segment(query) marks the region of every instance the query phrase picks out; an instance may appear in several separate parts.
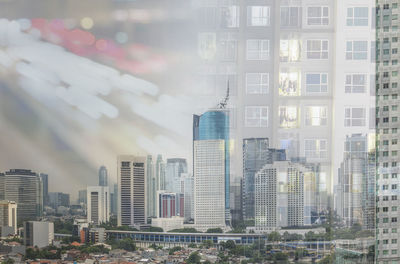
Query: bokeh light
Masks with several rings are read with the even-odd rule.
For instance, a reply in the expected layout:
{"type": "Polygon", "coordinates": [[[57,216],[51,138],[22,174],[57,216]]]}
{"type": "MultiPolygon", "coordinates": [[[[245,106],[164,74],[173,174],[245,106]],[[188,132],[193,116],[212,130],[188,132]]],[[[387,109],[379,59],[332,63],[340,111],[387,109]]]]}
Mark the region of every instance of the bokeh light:
{"type": "Polygon", "coordinates": [[[94,24],[93,19],[89,17],[84,17],[86,18],[81,19],[81,22],[80,23],[82,27],[83,28],[88,30],[92,28],[94,24]]]}

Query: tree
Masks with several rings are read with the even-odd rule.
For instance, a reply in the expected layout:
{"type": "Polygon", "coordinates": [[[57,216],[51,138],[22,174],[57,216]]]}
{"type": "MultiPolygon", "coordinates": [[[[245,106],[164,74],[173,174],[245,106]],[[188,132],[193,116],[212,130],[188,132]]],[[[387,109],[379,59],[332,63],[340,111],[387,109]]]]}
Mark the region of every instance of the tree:
{"type": "Polygon", "coordinates": [[[224,247],[230,250],[234,249],[236,247],[236,243],[232,240],[227,240],[224,246],[224,247]]]}
{"type": "Polygon", "coordinates": [[[169,250],[169,255],[172,255],[176,252],[182,250],[182,247],[178,246],[176,246],[172,248],[169,250]]]}
{"type": "Polygon", "coordinates": [[[209,248],[213,246],[213,242],[210,240],[206,240],[202,242],[202,246],[206,248],[209,248]]]}
{"type": "Polygon", "coordinates": [[[15,261],[13,259],[9,258],[1,262],[1,264],[14,264],[15,261]]]}
{"type": "Polygon", "coordinates": [[[187,264],[199,264],[201,260],[201,258],[198,252],[196,251],[192,253],[191,253],[186,261],[187,264]]]}
{"type": "Polygon", "coordinates": [[[151,227],[147,230],[145,231],[150,232],[163,232],[164,230],[160,227],[152,227],[154,226],[151,227]]]}
{"type": "Polygon", "coordinates": [[[187,246],[190,248],[197,248],[197,245],[195,243],[191,243],[187,246]]]}
{"type": "Polygon", "coordinates": [[[280,252],[278,252],[274,254],[274,258],[276,262],[278,262],[287,261],[288,259],[288,255],[286,253],[280,252]]]}
{"type": "Polygon", "coordinates": [[[210,228],[205,232],[208,233],[223,233],[223,230],[220,228],[210,228]]]}
{"type": "Polygon", "coordinates": [[[275,231],[273,232],[271,232],[268,236],[268,241],[277,242],[275,241],[280,241],[281,239],[281,237],[279,233],[275,231]]]}
{"type": "Polygon", "coordinates": [[[173,233],[202,233],[194,228],[182,228],[180,229],[176,229],[168,231],[168,232],[173,233]]]}
{"type": "Polygon", "coordinates": [[[137,249],[134,241],[130,238],[126,238],[121,240],[114,242],[116,243],[112,245],[113,250],[114,249],[123,249],[129,251],[136,251],[136,249],[137,249]]]}

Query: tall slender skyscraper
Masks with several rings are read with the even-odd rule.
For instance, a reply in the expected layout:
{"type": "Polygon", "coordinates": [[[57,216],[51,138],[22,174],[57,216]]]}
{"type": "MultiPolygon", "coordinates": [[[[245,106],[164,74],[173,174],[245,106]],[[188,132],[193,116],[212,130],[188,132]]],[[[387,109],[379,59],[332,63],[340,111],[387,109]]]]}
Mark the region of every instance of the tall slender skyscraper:
{"type": "Polygon", "coordinates": [[[155,187],[156,183],[155,182],[154,171],[154,167],[152,155],[148,155],[147,157],[146,166],[146,184],[147,182],[146,189],[146,199],[147,211],[148,217],[155,217],[156,215],[154,214],[156,205],[156,202],[154,194],[156,192],[155,187]]]}
{"type": "Polygon", "coordinates": [[[18,221],[34,220],[42,215],[43,209],[43,188],[41,179],[39,175],[31,170],[19,169],[12,169],[0,175],[0,200],[5,200],[14,201],[18,204],[17,213],[18,221]]]}
{"type": "Polygon", "coordinates": [[[146,167],[146,157],[141,157],[130,155],[123,155],[118,157],[118,226],[124,225],[131,226],[139,226],[147,223],[146,200],[146,167]]]}
{"type": "Polygon", "coordinates": [[[108,175],[107,168],[105,166],[101,166],[99,169],[99,186],[108,186],[108,175]]]}
{"type": "Polygon", "coordinates": [[[199,116],[194,114],[193,127],[194,189],[194,218],[196,226],[200,229],[205,229],[215,227],[223,227],[230,222],[230,166],[229,123],[229,111],[224,108],[210,110],[199,116]]]}
{"type": "Polygon", "coordinates": [[[49,201],[48,192],[48,174],[40,173],[40,177],[42,181],[43,187],[43,206],[48,206],[49,201]]]}

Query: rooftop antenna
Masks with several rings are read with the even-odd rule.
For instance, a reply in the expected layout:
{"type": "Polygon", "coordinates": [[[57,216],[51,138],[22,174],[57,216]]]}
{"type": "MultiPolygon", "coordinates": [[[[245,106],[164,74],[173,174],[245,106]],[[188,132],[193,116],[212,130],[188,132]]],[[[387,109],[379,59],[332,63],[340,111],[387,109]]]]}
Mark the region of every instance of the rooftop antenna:
{"type": "Polygon", "coordinates": [[[226,109],[227,103],[228,103],[230,90],[229,85],[229,79],[227,82],[227,92],[225,97],[217,106],[218,109],[226,109]]]}

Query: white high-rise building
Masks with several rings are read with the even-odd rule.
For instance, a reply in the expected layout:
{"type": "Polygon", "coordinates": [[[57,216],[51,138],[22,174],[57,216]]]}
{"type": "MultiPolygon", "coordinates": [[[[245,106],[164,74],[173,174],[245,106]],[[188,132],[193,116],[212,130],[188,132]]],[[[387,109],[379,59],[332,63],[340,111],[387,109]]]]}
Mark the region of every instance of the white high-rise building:
{"type": "Polygon", "coordinates": [[[118,157],[118,210],[118,226],[124,225],[131,226],[139,226],[147,223],[146,200],[146,157],[142,157],[130,155],[122,155],[118,157]]]}
{"type": "Polygon", "coordinates": [[[91,186],[87,188],[87,220],[95,225],[108,222],[110,214],[110,195],[108,186],[91,186]]]}
{"type": "Polygon", "coordinates": [[[54,239],[54,223],[50,222],[36,221],[26,221],[28,222],[24,222],[24,238],[23,236],[24,245],[28,247],[35,247],[42,248],[51,245],[54,239]]]}
{"type": "Polygon", "coordinates": [[[225,140],[195,140],[194,143],[194,222],[198,230],[204,231],[210,228],[225,228],[225,145],[225,140]]]}
{"type": "Polygon", "coordinates": [[[8,227],[12,228],[12,232],[13,234],[17,234],[17,205],[15,202],[9,201],[0,201],[0,230],[4,227],[8,227]]]}
{"type": "Polygon", "coordinates": [[[255,182],[255,222],[257,231],[266,231],[275,230],[285,226],[298,227],[313,224],[312,215],[317,212],[316,193],[316,173],[309,167],[303,164],[286,161],[276,161],[272,164],[266,164],[260,171],[256,173],[255,182]]]}

